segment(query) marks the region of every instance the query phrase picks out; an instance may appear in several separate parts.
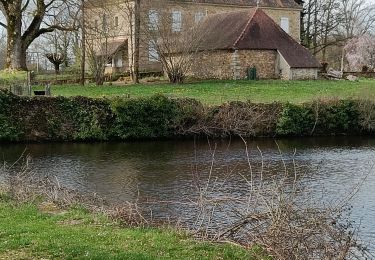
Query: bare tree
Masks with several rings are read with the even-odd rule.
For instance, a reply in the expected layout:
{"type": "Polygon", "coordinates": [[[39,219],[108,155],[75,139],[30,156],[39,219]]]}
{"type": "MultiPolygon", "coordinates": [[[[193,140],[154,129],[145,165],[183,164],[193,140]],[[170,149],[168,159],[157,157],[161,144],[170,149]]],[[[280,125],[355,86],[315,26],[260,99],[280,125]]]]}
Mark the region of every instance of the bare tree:
{"type": "Polygon", "coordinates": [[[66,58],[63,54],[59,53],[47,53],[46,56],[49,61],[54,65],[55,70],[55,74],[59,74],[60,72],[60,66],[66,59],[66,58]]]}
{"type": "Polygon", "coordinates": [[[8,69],[27,70],[26,61],[26,52],[32,42],[40,36],[46,33],[56,30],[71,30],[75,29],[75,19],[72,19],[69,24],[65,23],[61,23],[51,24],[47,18],[51,15],[53,10],[57,10],[68,9],[74,13],[75,7],[75,1],[67,0],[36,0],[35,2],[28,0],[15,0],[11,1],[5,0],[0,0],[0,9],[5,18],[6,22],[0,22],[0,26],[4,27],[7,32],[7,51],[6,66],[8,69]],[[28,15],[30,19],[25,19],[28,15]]]}
{"type": "Polygon", "coordinates": [[[110,5],[105,1],[86,1],[85,10],[85,36],[86,34],[85,44],[87,55],[89,68],[94,78],[97,85],[102,85],[105,79],[106,67],[114,65],[112,57],[118,52],[121,46],[125,45],[124,41],[120,43],[118,41],[119,32],[121,29],[118,23],[113,15],[115,5],[110,5]]]}
{"type": "Polygon", "coordinates": [[[149,10],[141,14],[141,37],[149,51],[149,60],[161,63],[164,71],[168,77],[171,83],[181,83],[183,82],[195,56],[198,51],[204,36],[207,32],[203,33],[200,29],[199,23],[196,25],[194,19],[182,18],[182,14],[187,14],[189,10],[185,10],[183,6],[179,6],[179,11],[175,11],[171,12],[171,9],[166,1],[159,0],[153,1],[143,10],[149,10]]]}
{"type": "Polygon", "coordinates": [[[302,41],[305,46],[312,50],[313,54],[321,58],[323,62],[327,61],[328,57],[335,53],[335,56],[342,54],[342,61],[341,67],[343,68],[344,57],[345,57],[344,47],[349,40],[364,34],[369,31],[374,24],[375,20],[375,12],[374,7],[371,7],[366,0],[306,0],[304,6],[304,19],[302,41]]]}

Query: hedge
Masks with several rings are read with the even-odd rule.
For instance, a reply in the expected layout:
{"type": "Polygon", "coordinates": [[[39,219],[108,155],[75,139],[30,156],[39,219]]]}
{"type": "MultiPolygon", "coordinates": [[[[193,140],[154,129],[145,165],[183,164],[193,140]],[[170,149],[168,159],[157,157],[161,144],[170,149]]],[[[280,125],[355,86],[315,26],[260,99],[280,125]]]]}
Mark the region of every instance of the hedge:
{"type": "Polygon", "coordinates": [[[271,104],[256,104],[248,102],[236,102],[226,103],[220,106],[208,107],[193,99],[171,99],[161,95],[136,99],[117,98],[113,99],[96,99],[81,97],[68,98],[64,97],[19,97],[1,89],[0,94],[0,141],[12,142],[21,141],[95,141],[151,139],[185,137],[196,135],[208,135],[214,137],[222,137],[237,135],[248,137],[303,136],[372,134],[375,130],[375,102],[367,100],[348,100],[316,101],[299,105],[275,103],[271,104]]]}

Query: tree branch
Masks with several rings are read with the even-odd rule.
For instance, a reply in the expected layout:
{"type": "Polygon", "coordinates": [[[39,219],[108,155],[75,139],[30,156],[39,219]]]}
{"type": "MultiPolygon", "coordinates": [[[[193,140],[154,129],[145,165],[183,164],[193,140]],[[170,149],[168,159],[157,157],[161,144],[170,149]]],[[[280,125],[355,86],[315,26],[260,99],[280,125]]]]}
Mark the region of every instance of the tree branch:
{"type": "Polygon", "coordinates": [[[21,12],[24,12],[28,6],[30,2],[30,0],[27,0],[23,7],[22,6],[21,12]]]}
{"type": "Polygon", "coordinates": [[[0,26],[6,29],[7,29],[7,25],[2,22],[0,22],[0,26]]]}

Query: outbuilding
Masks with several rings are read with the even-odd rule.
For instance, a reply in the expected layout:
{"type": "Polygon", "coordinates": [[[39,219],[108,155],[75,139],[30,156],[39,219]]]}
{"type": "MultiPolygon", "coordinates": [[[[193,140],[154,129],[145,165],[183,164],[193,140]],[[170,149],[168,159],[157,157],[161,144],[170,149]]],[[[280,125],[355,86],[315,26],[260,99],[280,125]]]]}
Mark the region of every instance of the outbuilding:
{"type": "Polygon", "coordinates": [[[288,80],[317,79],[320,64],[312,54],[308,50],[295,40],[277,24],[263,11],[259,8],[251,8],[250,10],[225,13],[218,14],[207,17],[202,23],[198,29],[205,33],[202,41],[199,45],[199,49],[192,63],[188,76],[201,79],[243,79],[247,77],[250,68],[255,68],[257,73],[257,77],[261,79],[284,79],[288,80]]]}

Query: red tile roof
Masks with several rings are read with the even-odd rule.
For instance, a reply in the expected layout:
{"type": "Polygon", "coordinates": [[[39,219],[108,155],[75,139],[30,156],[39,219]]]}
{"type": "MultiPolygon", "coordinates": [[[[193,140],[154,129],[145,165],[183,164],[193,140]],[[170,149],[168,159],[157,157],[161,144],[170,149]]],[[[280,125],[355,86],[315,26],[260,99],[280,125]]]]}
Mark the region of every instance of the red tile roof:
{"type": "Polygon", "coordinates": [[[265,12],[258,8],[253,8],[248,11],[231,12],[208,16],[203,23],[200,28],[205,34],[200,50],[275,50],[279,51],[292,68],[316,68],[321,66],[313,55],[304,47],[296,41],[269,17],[265,12]]]}
{"type": "MultiPolygon", "coordinates": [[[[257,0],[193,0],[187,1],[185,0],[184,2],[200,3],[205,4],[214,4],[229,5],[250,6],[254,7],[257,6],[257,0]]],[[[301,5],[297,4],[294,0],[260,0],[259,5],[260,7],[264,7],[285,8],[291,8],[302,9],[301,5]]],[[[181,0],[174,0],[177,1],[183,1],[181,0]]]]}

